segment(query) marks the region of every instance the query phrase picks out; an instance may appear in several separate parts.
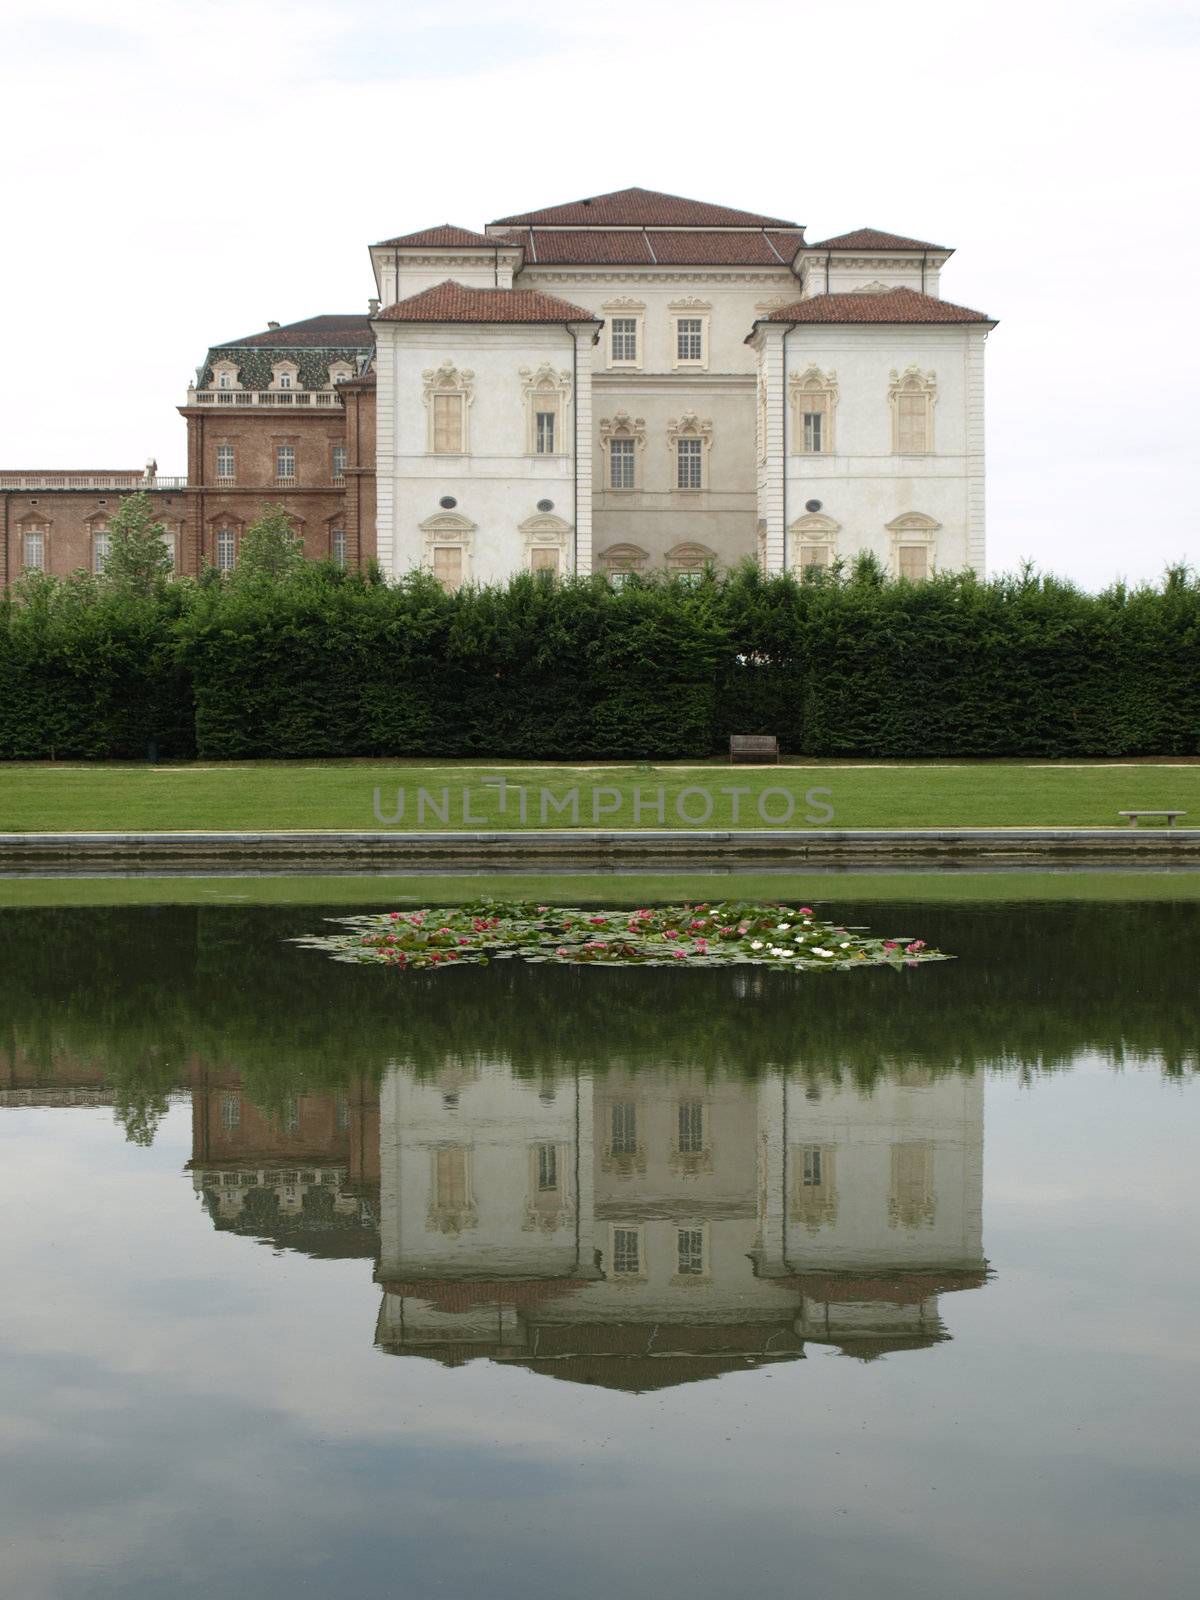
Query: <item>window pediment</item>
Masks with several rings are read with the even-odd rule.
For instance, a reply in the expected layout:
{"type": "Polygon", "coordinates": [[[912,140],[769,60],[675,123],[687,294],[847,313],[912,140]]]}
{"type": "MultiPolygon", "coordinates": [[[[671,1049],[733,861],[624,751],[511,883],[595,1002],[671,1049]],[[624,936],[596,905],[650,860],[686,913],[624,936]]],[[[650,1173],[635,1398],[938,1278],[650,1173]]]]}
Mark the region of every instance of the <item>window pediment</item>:
{"type": "Polygon", "coordinates": [[[667,437],[668,447],[674,451],[680,438],[697,438],[701,440],[705,449],[711,445],[713,426],[711,419],[701,421],[695,411],[686,411],[677,419],[673,419],[668,423],[667,437]]]}
{"type": "Polygon", "coordinates": [[[548,545],[561,549],[565,549],[572,530],[571,525],[557,515],[546,513],[538,513],[526,519],[518,526],[528,547],[548,545]]]}
{"type": "Polygon", "coordinates": [[[644,447],[646,435],[645,422],[643,418],[632,418],[627,412],[619,411],[611,418],[601,418],[599,425],[601,442],[606,445],[612,438],[632,438],[640,449],[644,447]]]}

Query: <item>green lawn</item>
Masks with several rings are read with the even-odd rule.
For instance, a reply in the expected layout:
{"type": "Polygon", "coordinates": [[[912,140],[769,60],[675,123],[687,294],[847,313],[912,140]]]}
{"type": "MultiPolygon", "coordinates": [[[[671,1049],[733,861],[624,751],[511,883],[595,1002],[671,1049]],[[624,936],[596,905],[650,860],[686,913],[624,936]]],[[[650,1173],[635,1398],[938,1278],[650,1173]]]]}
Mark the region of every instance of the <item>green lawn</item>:
{"type": "Polygon", "coordinates": [[[261,763],[153,767],[15,764],[0,767],[0,831],[379,829],[373,807],[377,788],[383,817],[395,815],[399,788],[406,794],[401,830],[563,828],[831,826],[851,829],[955,826],[1117,826],[1119,810],[1136,807],[1185,809],[1190,825],[1200,825],[1200,763],[1061,765],[995,762],[884,765],[789,764],[776,768],[731,768],[721,763],[693,767],[420,765],[399,762],[261,763]],[[509,790],[506,815],[501,815],[497,778],[526,788],[524,823],[517,792],[509,790]],[[565,808],[542,807],[543,789],[565,808]],[[765,817],[759,813],[759,797],[768,789],[787,791],[763,798],[765,817]],[[635,791],[643,801],[640,817],[634,814],[635,791]],[[571,809],[570,791],[578,792],[578,812],[571,809]],[[463,789],[471,795],[464,815],[463,789]]]}

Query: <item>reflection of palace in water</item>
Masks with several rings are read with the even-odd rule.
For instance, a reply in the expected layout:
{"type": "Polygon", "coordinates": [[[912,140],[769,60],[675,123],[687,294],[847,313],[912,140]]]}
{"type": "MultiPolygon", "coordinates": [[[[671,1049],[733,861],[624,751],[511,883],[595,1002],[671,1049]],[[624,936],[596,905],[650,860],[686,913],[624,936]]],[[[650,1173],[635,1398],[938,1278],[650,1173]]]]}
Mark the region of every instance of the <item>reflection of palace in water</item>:
{"type": "MultiPolygon", "coordinates": [[[[335,1094],[302,1094],[263,1110],[248,1097],[237,1074],[196,1065],[190,1074],[193,1130],[192,1181],[216,1227],[315,1256],[374,1257],[381,1294],[375,1341],[385,1351],[455,1364],[482,1356],[569,1380],[642,1391],[803,1355],[813,1343],[864,1358],[930,1346],[946,1338],[941,1296],[985,1281],[981,1221],[983,1090],[980,1076],[931,1078],[917,1071],[882,1079],[869,1091],[770,1076],[756,1082],[647,1071],[526,1082],[501,1065],[449,1066],[432,1080],[391,1069],[378,1090],[355,1082],[335,1094]]],[[[11,1074],[0,1098],[6,1104],[93,1105],[110,1100],[102,1081],[63,1068],[63,1083],[24,1089],[11,1074]]]]}

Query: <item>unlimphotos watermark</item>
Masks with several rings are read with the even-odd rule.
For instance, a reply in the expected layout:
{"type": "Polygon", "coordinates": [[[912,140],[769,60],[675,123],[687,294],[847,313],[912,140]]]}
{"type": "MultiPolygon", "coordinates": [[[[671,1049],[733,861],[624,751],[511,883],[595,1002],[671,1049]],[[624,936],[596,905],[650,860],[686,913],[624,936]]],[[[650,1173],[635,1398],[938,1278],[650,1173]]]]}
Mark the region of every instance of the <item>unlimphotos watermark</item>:
{"type": "Polygon", "coordinates": [[[567,787],[515,783],[501,775],[476,784],[435,788],[398,786],[390,807],[379,785],[373,791],[373,816],[381,826],[418,828],[531,826],[610,827],[697,829],[761,825],[769,827],[828,826],[835,820],[831,789],[817,787],[799,791],[777,784],[757,790],[741,785],[689,785],[668,795],[666,785],[631,787],[573,784],[567,787]]]}

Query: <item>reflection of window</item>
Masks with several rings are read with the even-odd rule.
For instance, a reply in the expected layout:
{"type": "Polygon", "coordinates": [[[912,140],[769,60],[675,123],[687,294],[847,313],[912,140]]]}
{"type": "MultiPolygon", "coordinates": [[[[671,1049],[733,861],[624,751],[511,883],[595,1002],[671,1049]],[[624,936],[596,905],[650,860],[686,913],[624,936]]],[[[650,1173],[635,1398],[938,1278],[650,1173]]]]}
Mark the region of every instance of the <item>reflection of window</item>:
{"type": "Polygon", "coordinates": [[[221,1114],[222,1124],[225,1129],[231,1131],[236,1129],[240,1126],[241,1112],[241,1102],[240,1095],[233,1093],[224,1093],[221,1097],[221,1114]]]}
{"type": "Polygon", "coordinates": [[[820,1146],[809,1146],[804,1148],[803,1153],[802,1182],[804,1187],[808,1188],[821,1186],[823,1181],[822,1174],[822,1152],[820,1146]]]}
{"type": "Polygon", "coordinates": [[[681,1154],[700,1154],[704,1148],[704,1107],[702,1101],[682,1101],[678,1107],[678,1149],[681,1154]]]}
{"type": "Polygon", "coordinates": [[[634,1155],[637,1150],[637,1128],[636,1105],[632,1103],[614,1103],[611,1109],[611,1150],[613,1155],[634,1155]]]}
{"type": "Polygon", "coordinates": [[[935,1210],[935,1200],[933,1186],[933,1149],[929,1141],[906,1141],[891,1145],[891,1184],[889,1198],[889,1220],[891,1225],[911,1228],[933,1222],[935,1210]]]}
{"type": "Polygon", "coordinates": [[[793,1151],[792,1217],[813,1232],[836,1221],[837,1207],[834,1146],[807,1143],[793,1151]]]}
{"type": "Polygon", "coordinates": [[[677,1235],[677,1271],[680,1276],[698,1276],[704,1273],[704,1235],[702,1227],[678,1228],[677,1235]]]}
{"type": "Polygon", "coordinates": [[[558,1185],[558,1170],[557,1147],[553,1142],[537,1146],[537,1185],[540,1192],[557,1190],[558,1185]]]}
{"type": "Polygon", "coordinates": [[[298,1099],[294,1097],[288,1097],[285,1102],[284,1113],[284,1128],[286,1132],[293,1133],[299,1131],[300,1121],[298,1099]]]}
{"type": "Polygon", "coordinates": [[[348,1132],[350,1125],[350,1108],[348,1098],[344,1095],[337,1095],[335,1103],[336,1128],[338,1132],[348,1132]]]}
{"type": "Polygon", "coordinates": [[[466,1161],[467,1151],[463,1145],[438,1148],[435,1152],[435,1201],[440,1209],[455,1210],[464,1208],[467,1204],[467,1176],[466,1161]]]}
{"type": "Polygon", "coordinates": [[[612,1268],[614,1275],[637,1275],[640,1271],[640,1240],[638,1228],[614,1227],[612,1235],[613,1245],[613,1263],[612,1268]]]}

